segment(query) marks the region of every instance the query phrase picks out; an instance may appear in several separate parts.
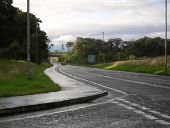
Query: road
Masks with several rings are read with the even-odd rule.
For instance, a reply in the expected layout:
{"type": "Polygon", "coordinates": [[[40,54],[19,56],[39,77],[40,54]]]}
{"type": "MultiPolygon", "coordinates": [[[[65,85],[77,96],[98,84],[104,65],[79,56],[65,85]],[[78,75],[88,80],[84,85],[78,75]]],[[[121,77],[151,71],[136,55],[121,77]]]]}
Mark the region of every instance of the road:
{"type": "Polygon", "coordinates": [[[164,76],[159,76],[146,74],[125,72],[119,71],[111,71],[99,69],[83,67],[66,65],[58,69],[61,73],[66,75],[72,78],[86,83],[101,89],[109,92],[108,96],[98,99],[89,103],[81,104],[74,105],[55,109],[24,114],[16,115],[3,118],[0,118],[0,128],[59,128],[170,128],[170,77],[164,76]]]}

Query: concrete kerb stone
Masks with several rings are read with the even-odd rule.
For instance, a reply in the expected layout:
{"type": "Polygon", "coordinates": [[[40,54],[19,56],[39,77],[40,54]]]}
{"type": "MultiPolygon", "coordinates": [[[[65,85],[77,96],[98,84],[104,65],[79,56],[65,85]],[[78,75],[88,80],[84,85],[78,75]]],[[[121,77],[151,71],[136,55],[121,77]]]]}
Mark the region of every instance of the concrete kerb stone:
{"type": "MultiPolygon", "coordinates": [[[[46,102],[32,103],[24,105],[25,104],[19,105],[15,105],[11,107],[12,106],[6,107],[0,107],[0,116],[5,116],[15,114],[27,112],[31,112],[41,110],[50,109],[64,106],[71,105],[79,103],[84,103],[101,97],[104,96],[108,95],[108,92],[107,91],[103,91],[99,90],[101,91],[96,91],[95,93],[91,93],[91,92],[86,95],[83,95],[75,98],[73,95],[70,99],[69,97],[64,99],[65,100],[61,100],[61,99],[54,101],[56,100],[51,100],[51,103],[50,101],[46,102]]],[[[0,102],[0,103],[4,103],[2,102],[0,102]]],[[[39,94],[42,95],[44,94],[39,94]]],[[[58,93],[57,91],[56,93],[58,93]]],[[[39,95],[38,93],[37,95],[39,95]]],[[[35,94],[34,96],[36,96],[35,94]]],[[[22,97],[21,95],[20,97],[22,97]]],[[[1,101],[1,97],[0,99],[1,101]]],[[[3,106],[2,104],[1,106],[3,106]]],[[[17,100],[17,97],[16,98],[17,100]]],[[[4,101],[4,98],[3,99],[4,101]]]]}
{"type": "Polygon", "coordinates": [[[108,92],[104,91],[104,92],[97,94],[89,96],[77,98],[75,99],[65,100],[57,102],[53,102],[40,104],[32,105],[23,106],[12,108],[0,109],[0,116],[5,116],[15,114],[27,112],[32,112],[42,110],[50,109],[64,106],[69,105],[71,105],[79,103],[83,103],[99,98],[103,96],[109,95],[108,94],[108,92]]]}

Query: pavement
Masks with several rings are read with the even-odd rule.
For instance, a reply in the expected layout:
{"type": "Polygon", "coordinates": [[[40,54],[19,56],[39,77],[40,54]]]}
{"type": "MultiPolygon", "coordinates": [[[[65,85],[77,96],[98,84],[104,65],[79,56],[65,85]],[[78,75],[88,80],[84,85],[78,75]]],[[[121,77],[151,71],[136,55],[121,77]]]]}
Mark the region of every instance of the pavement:
{"type": "Polygon", "coordinates": [[[60,85],[61,89],[61,91],[42,94],[31,95],[21,96],[12,97],[0,98],[0,116],[19,113],[46,109],[59,107],[67,105],[69,105],[77,103],[82,103],[91,100],[95,99],[102,96],[107,95],[107,91],[103,91],[97,88],[81,82],[70,78],[57,72],[58,65],[56,64],[54,64],[54,66],[45,70],[45,74],[50,77],[51,80],[55,83],[60,85]]]}

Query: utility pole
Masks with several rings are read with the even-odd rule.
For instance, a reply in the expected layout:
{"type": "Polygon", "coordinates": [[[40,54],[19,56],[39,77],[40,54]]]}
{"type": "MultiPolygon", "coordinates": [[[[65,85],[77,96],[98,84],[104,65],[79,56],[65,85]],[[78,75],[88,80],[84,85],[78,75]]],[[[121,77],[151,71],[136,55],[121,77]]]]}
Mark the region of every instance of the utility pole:
{"type": "Polygon", "coordinates": [[[38,29],[39,25],[38,27],[38,21],[36,19],[36,63],[39,64],[39,60],[38,51],[38,29]]]}
{"type": "Polygon", "coordinates": [[[103,42],[104,40],[105,33],[103,32],[102,32],[103,42]]]}
{"type": "Polygon", "coordinates": [[[29,81],[30,78],[30,60],[31,62],[30,55],[30,0],[27,0],[27,57],[26,72],[26,76],[29,81]]]}
{"type": "Polygon", "coordinates": [[[166,74],[168,71],[168,66],[167,53],[167,0],[165,0],[165,68],[166,74]]]}

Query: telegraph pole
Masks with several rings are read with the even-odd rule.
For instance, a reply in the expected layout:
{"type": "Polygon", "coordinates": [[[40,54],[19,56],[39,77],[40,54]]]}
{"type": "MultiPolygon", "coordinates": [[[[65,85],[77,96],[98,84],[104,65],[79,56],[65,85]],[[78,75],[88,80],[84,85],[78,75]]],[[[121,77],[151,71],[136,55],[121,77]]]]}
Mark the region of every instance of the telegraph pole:
{"type": "Polygon", "coordinates": [[[38,21],[36,19],[36,63],[39,64],[39,60],[38,51],[38,29],[39,25],[38,27],[38,21]]]}
{"type": "Polygon", "coordinates": [[[30,55],[30,0],[27,0],[27,57],[26,72],[26,76],[29,81],[30,78],[30,60],[31,62],[30,55]]]}
{"type": "Polygon", "coordinates": [[[168,71],[168,66],[167,53],[167,0],[165,0],[165,68],[166,74],[168,71]]]}

